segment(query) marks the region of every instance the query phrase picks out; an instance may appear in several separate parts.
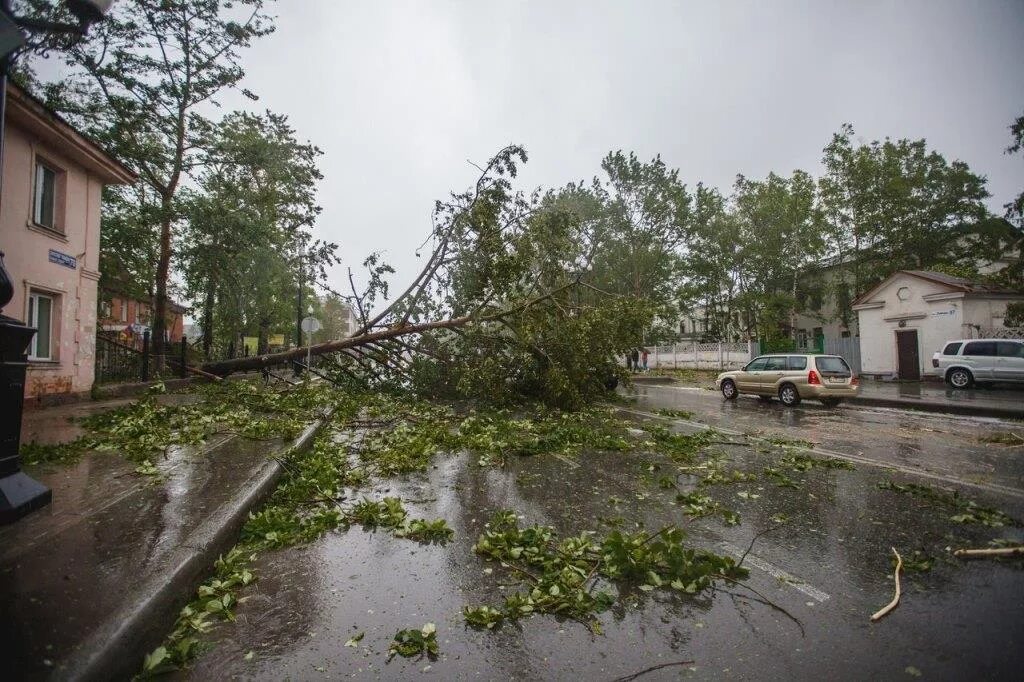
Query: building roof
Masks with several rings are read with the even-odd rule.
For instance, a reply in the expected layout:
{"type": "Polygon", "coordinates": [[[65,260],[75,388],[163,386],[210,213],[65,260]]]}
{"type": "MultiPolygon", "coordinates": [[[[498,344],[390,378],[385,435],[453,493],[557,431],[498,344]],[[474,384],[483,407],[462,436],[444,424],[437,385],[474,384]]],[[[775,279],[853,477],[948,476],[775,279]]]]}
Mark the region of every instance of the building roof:
{"type": "Polygon", "coordinates": [[[15,125],[29,132],[101,179],[107,184],[134,184],[139,178],[133,171],[107,152],[97,143],[81,133],[39,99],[20,87],[8,80],[7,87],[6,123],[15,125]]]}
{"type": "Polygon", "coordinates": [[[889,276],[853,301],[853,306],[866,303],[895,277],[902,274],[911,276],[945,286],[957,291],[972,295],[1013,296],[1020,296],[1021,292],[981,282],[974,281],[940,272],[923,270],[898,270],[889,276]]]}

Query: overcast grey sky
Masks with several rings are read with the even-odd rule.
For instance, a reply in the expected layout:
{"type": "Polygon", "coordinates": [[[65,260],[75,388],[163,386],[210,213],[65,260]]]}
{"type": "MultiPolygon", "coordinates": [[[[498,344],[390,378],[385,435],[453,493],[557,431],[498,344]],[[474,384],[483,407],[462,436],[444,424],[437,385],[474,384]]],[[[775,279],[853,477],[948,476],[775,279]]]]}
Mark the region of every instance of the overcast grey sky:
{"type": "Polygon", "coordinates": [[[782,2],[537,1],[533,2],[283,0],[271,8],[278,16],[277,31],[245,54],[246,86],[262,97],[258,105],[288,115],[299,133],[324,149],[319,236],[338,242],[348,265],[357,265],[368,252],[381,249],[397,268],[396,287],[415,270],[414,248],[429,231],[433,200],[468,185],[477,174],[465,159],[481,162],[508,142],[524,144],[531,157],[521,176],[524,186],[554,186],[597,175],[601,158],[612,149],[632,150],[644,158],[659,154],[692,185],[700,180],[728,191],[737,172],[753,177],[800,168],[818,175],[822,148],[843,122],[850,122],[864,141],[890,136],[927,139],[931,147],[987,176],[994,210],[1024,188],[1024,156],[1004,156],[1010,122],[1024,111],[1024,0],[916,1],[869,0],[782,2]]]}

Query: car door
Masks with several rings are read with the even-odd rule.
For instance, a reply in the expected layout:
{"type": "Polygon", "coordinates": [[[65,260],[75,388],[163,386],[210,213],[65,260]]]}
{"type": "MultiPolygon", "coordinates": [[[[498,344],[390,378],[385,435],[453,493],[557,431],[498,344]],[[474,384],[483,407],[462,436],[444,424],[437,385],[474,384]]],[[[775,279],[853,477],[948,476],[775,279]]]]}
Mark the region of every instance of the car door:
{"type": "Polygon", "coordinates": [[[996,354],[993,378],[998,381],[1005,381],[1024,382],[1024,342],[1014,341],[996,341],[996,354]]]}
{"type": "Polygon", "coordinates": [[[996,341],[980,340],[966,343],[961,354],[961,358],[965,364],[971,371],[976,380],[992,380],[996,356],[996,341]]]}
{"type": "Polygon", "coordinates": [[[780,383],[787,370],[787,356],[769,356],[764,371],[760,373],[759,392],[763,394],[774,395],[777,391],[780,383]]]}
{"type": "Polygon", "coordinates": [[[743,370],[737,373],[735,377],[736,384],[739,391],[749,393],[758,391],[760,380],[760,375],[763,371],[767,361],[767,357],[758,357],[746,365],[743,370]]]}

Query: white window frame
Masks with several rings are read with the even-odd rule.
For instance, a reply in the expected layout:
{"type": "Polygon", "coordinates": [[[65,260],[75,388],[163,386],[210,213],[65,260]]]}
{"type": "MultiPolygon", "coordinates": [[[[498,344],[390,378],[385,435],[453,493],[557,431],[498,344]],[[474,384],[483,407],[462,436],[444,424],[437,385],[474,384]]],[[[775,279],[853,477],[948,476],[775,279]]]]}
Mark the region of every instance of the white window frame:
{"type": "Polygon", "coordinates": [[[39,334],[34,334],[29,346],[29,359],[36,361],[51,361],[55,359],[53,353],[54,327],[54,312],[56,305],[56,296],[31,290],[28,301],[28,326],[38,329],[39,311],[38,300],[43,299],[49,300],[49,331],[48,346],[45,356],[39,354],[38,344],[39,334]]]}
{"type": "Polygon", "coordinates": [[[33,181],[33,194],[32,217],[33,223],[47,229],[59,232],[62,230],[58,224],[57,197],[60,171],[36,158],[33,181]],[[42,219],[43,199],[43,187],[44,169],[52,174],[51,213],[51,224],[47,225],[42,219]]]}
{"type": "Polygon", "coordinates": [[[128,301],[125,297],[120,300],[119,321],[122,323],[128,323],[128,301]]]}

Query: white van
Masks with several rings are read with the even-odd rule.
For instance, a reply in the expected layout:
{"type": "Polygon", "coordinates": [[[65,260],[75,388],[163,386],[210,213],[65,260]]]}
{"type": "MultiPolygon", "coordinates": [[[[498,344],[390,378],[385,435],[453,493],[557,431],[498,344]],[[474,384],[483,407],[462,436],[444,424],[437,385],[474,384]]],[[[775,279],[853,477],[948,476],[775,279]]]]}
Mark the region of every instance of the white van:
{"type": "Polygon", "coordinates": [[[948,341],[942,350],[933,354],[932,365],[940,376],[954,388],[970,388],[974,383],[989,382],[1017,382],[1024,383],[1024,341],[1013,339],[969,339],[948,341]]]}

